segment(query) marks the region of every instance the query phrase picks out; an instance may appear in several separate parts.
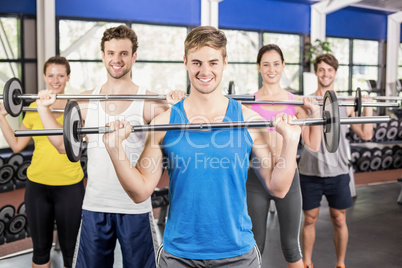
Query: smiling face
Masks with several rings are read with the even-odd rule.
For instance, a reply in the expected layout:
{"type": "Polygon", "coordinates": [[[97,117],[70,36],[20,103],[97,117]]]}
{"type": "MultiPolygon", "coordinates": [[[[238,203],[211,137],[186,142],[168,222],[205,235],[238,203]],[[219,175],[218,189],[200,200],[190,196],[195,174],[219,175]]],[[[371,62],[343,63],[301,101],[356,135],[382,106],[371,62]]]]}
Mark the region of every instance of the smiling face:
{"type": "Polygon", "coordinates": [[[47,88],[47,89],[51,89],[57,94],[63,94],[65,89],[66,85],[70,78],[70,75],[67,74],[67,71],[66,66],[58,64],[49,64],[46,68],[46,70],[44,74],[43,73],[43,78],[46,84],[47,88]]]}
{"type": "Polygon", "coordinates": [[[105,65],[107,71],[110,76],[115,79],[119,79],[128,75],[129,77],[132,68],[132,64],[136,61],[137,53],[132,54],[132,42],[127,38],[125,39],[112,39],[104,43],[104,51],[102,51],[102,60],[105,65]]]}
{"type": "Polygon", "coordinates": [[[222,77],[223,71],[227,64],[227,57],[223,58],[222,51],[208,46],[205,46],[198,49],[194,48],[188,51],[187,56],[184,57],[184,63],[188,72],[189,78],[193,89],[203,94],[208,94],[215,91],[220,85],[222,77]]]}
{"type": "Polygon", "coordinates": [[[337,71],[336,72],[335,68],[328,64],[323,61],[321,61],[321,62],[317,64],[317,68],[315,73],[318,79],[319,86],[323,88],[332,88],[337,71]]]}
{"type": "Polygon", "coordinates": [[[274,50],[270,50],[270,51],[265,52],[261,58],[261,61],[259,65],[258,63],[258,69],[263,79],[264,84],[275,84],[279,83],[281,78],[282,72],[285,66],[285,62],[282,62],[281,56],[278,52],[274,50]]]}

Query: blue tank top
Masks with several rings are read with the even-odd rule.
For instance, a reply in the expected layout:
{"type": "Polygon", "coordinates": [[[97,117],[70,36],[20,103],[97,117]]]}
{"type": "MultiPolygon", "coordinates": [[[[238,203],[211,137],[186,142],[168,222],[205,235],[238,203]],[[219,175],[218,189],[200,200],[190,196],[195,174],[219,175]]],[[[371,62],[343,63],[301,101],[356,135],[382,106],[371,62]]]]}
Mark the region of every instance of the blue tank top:
{"type": "MultiPolygon", "coordinates": [[[[163,241],[164,249],[169,253],[182,258],[193,259],[218,259],[239,256],[248,252],[254,247],[255,243],[252,231],[252,224],[248,212],[246,201],[246,183],[249,164],[249,158],[253,141],[246,128],[238,128],[236,129],[223,129],[180,131],[167,131],[162,144],[169,176],[169,195],[170,203],[168,217],[164,233],[163,241]]],[[[230,99],[223,122],[238,121],[244,121],[240,102],[230,99]]],[[[183,123],[187,124],[189,121],[185,114],[182,101],[171,107],[170,124],[183,123]]]]}

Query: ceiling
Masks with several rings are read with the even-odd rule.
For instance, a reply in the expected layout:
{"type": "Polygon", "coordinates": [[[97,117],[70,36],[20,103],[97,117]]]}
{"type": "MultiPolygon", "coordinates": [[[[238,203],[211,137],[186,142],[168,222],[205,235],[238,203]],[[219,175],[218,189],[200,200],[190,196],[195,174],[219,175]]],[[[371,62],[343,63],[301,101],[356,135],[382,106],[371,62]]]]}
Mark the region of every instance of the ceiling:
{"type": "MultiPolygon", "coordinates": [[[[402,0],[363,0],[353,5],[354,6],[362,7],[367,8],[382,10],[393,12],[395,12],[402,11],[402,0]]],[[[333,0],[331,1],[335,1],[337,0],[333,0]]]]}

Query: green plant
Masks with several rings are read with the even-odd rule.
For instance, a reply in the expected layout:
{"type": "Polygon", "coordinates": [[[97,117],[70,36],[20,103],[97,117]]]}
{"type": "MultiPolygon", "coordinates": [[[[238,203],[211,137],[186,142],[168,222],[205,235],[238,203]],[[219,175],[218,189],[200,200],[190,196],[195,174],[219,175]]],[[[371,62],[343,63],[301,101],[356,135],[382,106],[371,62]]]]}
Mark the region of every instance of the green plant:
{"type": "Polygon", "coordinates": [[[318,39],[316,39],[314,43],[315,44],[310,43],[306,43],[305,48],[305,58],[306,62],[311,62],[309,63],[314,64],[314,61],[317,55],[318,56],[319,54],[328,53],[332,53],[332,51],[330,47],[330,43],[327,41],[322,41],[318,39]]]}

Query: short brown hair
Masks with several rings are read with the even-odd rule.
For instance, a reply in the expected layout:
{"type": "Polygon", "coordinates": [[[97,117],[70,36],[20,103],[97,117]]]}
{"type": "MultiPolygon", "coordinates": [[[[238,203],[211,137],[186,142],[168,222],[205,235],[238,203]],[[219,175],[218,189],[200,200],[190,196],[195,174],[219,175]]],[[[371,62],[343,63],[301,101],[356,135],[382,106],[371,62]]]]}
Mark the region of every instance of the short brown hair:
{"type": "Polygon", "coordinates": [[[227,42],[226,36],[223,31],[219,30],[214,27],[210,26],[199,26],[191,31],[187,36],[185,42],[185,55],[186,59],[189,51],[194,48],[199,49],[206,46],[211,47],[218,50],[220,49],[222,53],[223,58],[226,58],[227,54],[226,48],[227,42]]]}
{"type": "Polygon", "coordinates": [[[43,70],[43,74],[47,75],[46,74],[46,70],[49,65],[53,64],[60,65],[64,65],[66,69],[67,75],[70,75],[71,70],[70,67],[68,60],[64,57],[60,56],[56,56],[49,58],[44,64],[43,70]]]}
{"type": "Polygon", "coordinates": [[[132,43],[132,54],[133,54],[137,51],[138,47],[138,41],[136,33],[129,27],[125,25],[119,25],[119,26],[106,29],[101,40],[101,51],[105,52],[104,51],[104,43],[113,39],[129,39],[132,43]]]}
{"type": "Polygon", "coordinates": [[[329,53],[325,53],[327,54],[321,54],[316,57],[314,63],[314,68],[315,72],[317,72],[318,66],[319,63],[324,62],[332,67],[337,71],[338,67],[339,66],[338,61],[334,55],[329,53]]]}

